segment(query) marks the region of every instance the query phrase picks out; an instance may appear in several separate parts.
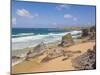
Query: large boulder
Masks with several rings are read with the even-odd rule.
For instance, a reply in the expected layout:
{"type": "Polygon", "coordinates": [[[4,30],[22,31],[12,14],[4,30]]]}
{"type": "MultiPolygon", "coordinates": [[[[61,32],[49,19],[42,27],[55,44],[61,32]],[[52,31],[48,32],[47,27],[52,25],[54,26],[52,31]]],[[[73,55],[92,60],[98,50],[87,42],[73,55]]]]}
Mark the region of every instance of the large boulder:
{"type": "Polygon", "coordinates": [[[85,70],[89,69],[87,70],[91,69],[95,69],[96,67],[96,52],[94,48],[96,47],[94,46],[93,50],[90,49],[86,50],[88,51],[83,54],[79,56],[72,60],[73,66],[75,69],[80,70],[85,70]]]}
{"type": "Polygon", "coordinates": [[[65,35],[62,37],[62,40],[60,44],[58,45],[63,47],[73,45],[74,43],[71,33],[69,33],[65,35]]]}

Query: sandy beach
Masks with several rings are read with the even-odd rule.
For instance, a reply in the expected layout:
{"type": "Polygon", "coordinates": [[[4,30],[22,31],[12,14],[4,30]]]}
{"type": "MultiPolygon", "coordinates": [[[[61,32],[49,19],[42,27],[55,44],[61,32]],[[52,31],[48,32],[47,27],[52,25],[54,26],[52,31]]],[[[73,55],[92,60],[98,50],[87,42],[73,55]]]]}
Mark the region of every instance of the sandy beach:
{"type": "MultiPolygon", "coordinates": [[[[22,73],[26,73],[33,72],[33,73],[37,72],[41,72],[54,71],[62,71],[67,70],[65,71],[71,70],[75,70],[75,69],[72,65],[72,59],[73,59],[78,56],[83,54],[84,53],[89,49],[92,49],[95,44],[95,42],[93,41],[88,41],[82,42],[83,38],[82,40],[77,40],[75,44],[76,45],[74,45],[67,47],[62,47],[63,50],[67,52],[70,52],[68,53],[72,56],[65,60],[62,60],[67,57],[65,56],[66,57],[62,56],[58,57],[53,59],[46,62],[41,62],[46,56],[48,54],[45,53],[41,55],[34,58],[30,58],[28,61],[24,60],[24,61],[13,66],[12,67],[12,74],[22,73]],[[77,52],[80,51],[79,53],[77,52]]],[[[51,46],[51,45],[47,47],[52,48],[58,48],[58,46],[54,45],[51,46]]]]}

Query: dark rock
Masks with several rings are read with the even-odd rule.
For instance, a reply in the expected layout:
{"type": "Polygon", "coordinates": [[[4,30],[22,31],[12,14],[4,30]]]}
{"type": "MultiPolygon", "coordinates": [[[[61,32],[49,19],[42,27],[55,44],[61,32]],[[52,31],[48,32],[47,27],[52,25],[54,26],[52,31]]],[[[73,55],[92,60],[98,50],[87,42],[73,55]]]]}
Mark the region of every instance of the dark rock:
{"type": "Polygon", "coordinates": [[[22,57],[16,56],[12,56],[12,59],[20,59],[22,57]]]}
{"type": "Polygon", "coordinates": [[[89,35],[88,31],[90,30],[87,29],[82,29],[82,37],[87,37],[89,35]]]}
{"type": "Polygon", "coordinates": [[[95,69],[96,67],[96,53],[94,52],[95,50],[88,49],[88,51],[81,55],[77,57],[73,60],[72,61],[74,67],[79,70],[91,69],[95,69]]]}

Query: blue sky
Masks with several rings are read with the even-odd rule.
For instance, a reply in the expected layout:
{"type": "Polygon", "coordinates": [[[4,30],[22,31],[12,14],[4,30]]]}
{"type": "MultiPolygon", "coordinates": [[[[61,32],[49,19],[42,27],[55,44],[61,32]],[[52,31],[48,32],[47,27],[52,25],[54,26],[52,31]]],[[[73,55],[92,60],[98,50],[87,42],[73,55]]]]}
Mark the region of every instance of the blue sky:
{"type": "Polygon", "coordinates": [[[80,26],[95,25],[95,6],[78,5],[64,4],[47,3],[45,3],[31,2],[13,1],[12,4],[12,27],[17,28],[55,28],[60,27],[75,26],[80,26]]]}

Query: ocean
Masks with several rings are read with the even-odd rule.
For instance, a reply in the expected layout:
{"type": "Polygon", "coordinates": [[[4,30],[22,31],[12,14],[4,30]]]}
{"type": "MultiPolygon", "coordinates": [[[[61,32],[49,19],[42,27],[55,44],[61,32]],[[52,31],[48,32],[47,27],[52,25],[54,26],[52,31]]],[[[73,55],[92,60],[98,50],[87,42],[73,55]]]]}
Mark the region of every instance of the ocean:
{"type": "Polygon", "coordinates": [[[63,36],[68,33],[70,32],[71,33],[73,38],[76,38],[80,36],[81,31],[63,30],[64,29],[60,30],[62,29],[52,28],[12,28],[12,50],[21,49],[29,47],[33,47],[37,45],[42,42],[44,42],[46,44],[60,42],[62,37],[63,36]]]}

